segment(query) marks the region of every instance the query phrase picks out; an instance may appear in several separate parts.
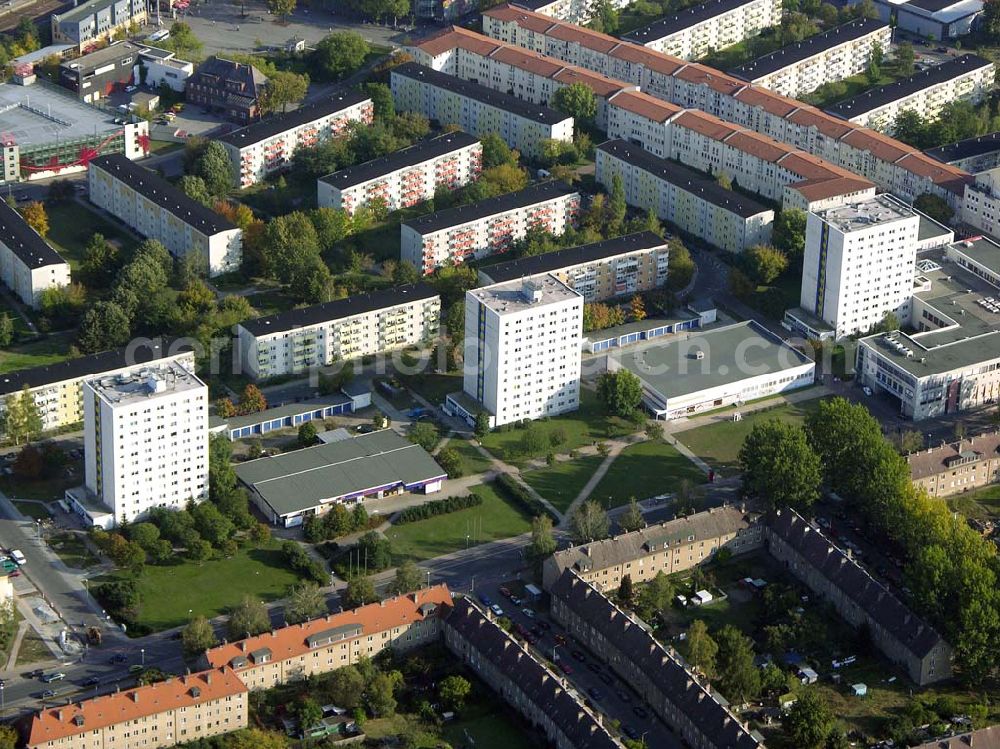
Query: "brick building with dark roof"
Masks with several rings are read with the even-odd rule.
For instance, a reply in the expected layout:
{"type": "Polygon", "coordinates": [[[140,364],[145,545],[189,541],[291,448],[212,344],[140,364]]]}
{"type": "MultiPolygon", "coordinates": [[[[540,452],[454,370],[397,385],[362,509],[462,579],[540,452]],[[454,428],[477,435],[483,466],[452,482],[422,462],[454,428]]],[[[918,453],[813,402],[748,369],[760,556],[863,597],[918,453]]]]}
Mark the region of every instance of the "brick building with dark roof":
{"type": "Polygon", "coordinates": [[[604,728],[600,718],[582,702],[580,697],[564,680],[532,654],[527,648],[498,626],[490,616],[484,613],[473,603],[466,599],[458,601],[443,624],[445,645],[509,704],[531,723],[541,730],[556,749],[620,749],[623,745],[604,728]]]}
{"type": "Polygon", "coordinates": [[[744,725],[730,709],[724,698],[699,681],[680,656],[657,640],[647,627],[618,607],[595,587],[581,579],[573,569],[565,571],[551,589],[551,616],[574,637],[605,662],[618,676],[641,696],[662,721],[691,746],[703,749],[763,749],[763,739],[744,725]]]}
{"type": "Polygon", "coordinates": [[[922,488],[931,496],[944,497],[962,493],[977,488],[1000,482],[1000,431],[948,443],[907,455],[906,459],[913,483],[922,488]]]}
{"type": "Polygon", "coordinates": [[[213,55],[200,65],[187,82],[185,93],[188,102],[222,114],[228,120],[245,125],[257,120],[261,115],[260,98],[267,83],[267,77],[253,66],[228,60],[213,55]]]}
{"type": "Polygon", "coordinates": [[[854,627],[868,626],[872,643],[888,658],[902,667],[916,684],[923,686],[952,677],[952,647],[926,622],[914,613],[881,583],[877,581],[849,555],[829,541],[824,534],[791,509],[784,509],[774,513],[768,518],[765,531],[767,547],[770,554],[816,594],[831,603],[841,617],[854,627]]]}

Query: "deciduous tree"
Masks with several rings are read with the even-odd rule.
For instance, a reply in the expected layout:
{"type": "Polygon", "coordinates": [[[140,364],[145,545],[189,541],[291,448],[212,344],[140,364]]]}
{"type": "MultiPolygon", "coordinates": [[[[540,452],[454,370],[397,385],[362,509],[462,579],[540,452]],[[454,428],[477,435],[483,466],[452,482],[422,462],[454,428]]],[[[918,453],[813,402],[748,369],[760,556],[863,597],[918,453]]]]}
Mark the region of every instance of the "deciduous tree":
{"type": "Polygon", "coordinates": [[[228,632],[232,640],[238,640],[250,636],[256,635],[269,630],[271,626],[267,609],[261,601],[250,596],[244,596],[240,603],[232,609],[228,624],[228,632]]]}
{"type": "Polygon", "coordinates": [[[599,503],[591,500],[587,500],[580,504],[570,518],[570,526],[573,537],[577,543],[581,543],[603,539],[607,537],[609,532],[609,521],[606,513],[599,503]]]}
{"type": "Polygon", "coordinates": [[[645,527],[646,525],[642,512],[638,505],[635,497],[631,497],[627,509],[618,518],[618,524],[623,532],[631,532],[639,530],[645,527]]]}
{"type": "Polygon", "coordinates": [[[551,102],[553,108],[573,117],[578,127],[591,122],[596,115],[597,107],[594,91],[588,86],[579,81],[568,86],[560,88],[553,94],[551,102]]]}
{"type": "Polygon", "coordinates": [[[181,634],[182,647],[186,657],[191,658],[199,656],[207,650],[217,644],[217,639],[211,625],[203,615],[197,615],[186,625],[181,634]]]}
{"type": "Polygon", "coordinates": [[[733,703],[742,703],[756,696],[760,690],[760,674],[754,663],[754,654],[751,640],[733,625],[727,625],[718,631],[714,638],[718,646],[717,662],[717,682],[720,692],[733,703]]]}
{"type": "Polygon", "coordinates": [[[325,615],[328,611],[325,595],[315,583],[305,581],[292,586],[285,607],[285,618],[288,623],[293,624],[313,619],[325,615]]]}
{"type": "Polygon", "coordinates": [[[547,514],[534,517],[532,521],[532,531],[530,547],[530,555],[536,559],[544,559],[553,554],[558,546],[554,536],[552,519],[547,514]]]}
{"type": "Polygon", "coordinates": [[[343,31],[331,34],[321,40],[317,45],[311,56],[313,67],[322,79],[330,81],[338,80],[361,66],[370,51],[370,45],[359,33],[351,31],[343,31]]]}
{"type": "Polygon", "coordinates": [[[20,211],[26,223],[42,237],[46,237],[49,231],[49,219],[44,204],[37,201],[32,201],[23,206],[20,211]]]}
{"type": "Polygon", "coordinates": [[[822,469],[820,459],[810,446],[801,427],[772,418],[754,425],[739,452],[740,465],[743,471],[743,489],[745,494],[775,509],[788,506],[801,510],[808,510],[819,496],[822,469]]]}
{"type": "Polygon", "coordinates": [[[703,620],[697,619],[691,623],[683,643],[683,649],[687,659],[703,673],[710,678],[714,676],[716,668],[716,659],[719,649],[718,645],[709,633],[707,626],[703,620]]]}
{"type": "Polygon", "coordinates": [[[597,390],[598,396],[609,413],[625,418],[631,418],[641,406],[642,396],[642,387],[639,378],[629,370],[621,369],[614,372],[606,372],[598,379],[597,390]]]}

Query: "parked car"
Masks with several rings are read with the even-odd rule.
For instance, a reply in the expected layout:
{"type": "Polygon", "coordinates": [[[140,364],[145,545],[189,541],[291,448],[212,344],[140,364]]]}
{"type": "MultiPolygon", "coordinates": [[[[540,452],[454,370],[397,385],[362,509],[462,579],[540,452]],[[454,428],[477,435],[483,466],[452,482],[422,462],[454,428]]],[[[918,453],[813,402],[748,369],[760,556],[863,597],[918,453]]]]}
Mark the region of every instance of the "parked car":
{"type": "Polygon", "coordinates": [[[503,596],[507,598],[511,598],[511,592],[508,588],[504,587],[500,587],[499,589],[499,593],[503,596]]]}
{"type": "Polygon", "coordinates": [[[56,696],[55,690],[51,689],[47,689],[42,691],[39,695],[40,699],[48,699],[52,698],[56,696]]]}
{"type": "Polygon", "coordinates": [[[529,619],[534,619],[536,613],[531,609],[526,607],[522,609],[522,613],[529,619]]]}
{"type": "Polygon", "coordinates": [[[573,669],[571,665],[565,661],[559,661],[558,665],[560,669],[564,674],[569,675],[573,674],[573,669]]]}
{"type": "Polygon", "coordinates": [[[98,685],[101,683],[101,679],[96,676],[92,676],[81,683],[82,687],[93,687],[98,685]]]}
{"type": "Polygon", "coordinates": [[[484,594],[480,594],[479,599],[482,604],[488,607],[492,606],[492,600],[488,595],[484,594]]]}
{"type": "Polygon", "coordinates": [[[494,604],[490,606],[490,609],[496,617],[502,617],[504,614],[503,610],[498,604],[494,604]]]}
{"type": "Polygon", "coordinates": [[[582,651],[578,650],[571,651],[571,656],[576,660],[581,662],[585,661],[586,657],[582,651]]]}
{"type": "Polygon", "coordinates": [[[56,681],[60,681],[66,678],[66,674],[62,672],[53,672],[42,674],[41,679],[42,683],[51,683],[56,681]]]}
{"type": "Polygon", "coordinates": [[[647,710],[643,706],[635,705],[632,710],[635,715],[640,719],[644,719],[648,718],[649,714],[647,710]]]}
{"type": "Polygon", "coordinates": [[[132,93],[136,91],[138,87],[134,85],[129,85],[125,87],[124,91],[127,93],[132,93]]]}

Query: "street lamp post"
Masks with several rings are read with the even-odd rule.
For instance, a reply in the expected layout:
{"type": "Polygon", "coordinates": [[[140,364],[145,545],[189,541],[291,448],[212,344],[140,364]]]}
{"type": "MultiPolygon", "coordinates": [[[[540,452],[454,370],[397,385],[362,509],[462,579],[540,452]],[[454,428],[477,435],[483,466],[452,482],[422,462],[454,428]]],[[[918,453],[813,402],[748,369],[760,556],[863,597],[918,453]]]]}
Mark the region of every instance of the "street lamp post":
{"type": "Polygon", "coordinates": [[[552,648],[552,659],[554,663],[557,660],[556,649],[561,646],[562,646],[563,643],[555,643],[552,648]]]}
{"type": "Polygon", "coordinates": [[[144,656],[145,650],[144,648],[140,648],[141,660],[141,664],[144,668],[144,656]]]}
{"type": "Polygon", "coordinates": [[[4,688],[4,684],[0,683],[0,715],[4,715],[5,711],[4,688]]]}

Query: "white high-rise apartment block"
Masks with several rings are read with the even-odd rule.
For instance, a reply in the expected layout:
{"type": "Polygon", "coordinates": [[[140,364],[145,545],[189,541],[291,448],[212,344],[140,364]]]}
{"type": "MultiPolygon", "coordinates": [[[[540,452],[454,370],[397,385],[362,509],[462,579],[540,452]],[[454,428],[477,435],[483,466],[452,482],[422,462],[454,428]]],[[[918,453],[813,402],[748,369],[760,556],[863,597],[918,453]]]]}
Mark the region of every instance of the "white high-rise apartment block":
{"type": "Polygon", "coordinates": [[[341,209],[352,215],[359,208],[377,199],[383,200],[387,209],[393,211],[432,199],[438,187],[455,190],[478,178],[481,169],[482,146],[478,138],[463,132],[451,132],[367,162],[346,168],[320,178],[317,182],[317,198],[319,206],[341,209]]]}
{"type": "Polygon", "coordinates": [[[839,81],[862,72],[869,66],[873,48],[877,43],[884,52],[888,50],[892,39],[892,28],[884,22],[870,19],[859,19],[787,46],[729,71],[733,75],[751,83],[759,85],[787,97],[794,97],[813,91],[825,83],[839,81]]]}
{"type": "MultiPolygon", "coordinates": [[[[916,254],[919,244],[920,215],[886,194],[870,200],[808,215],[800,303],[804,311],[827,324],[836,338],[870,330],[892,312],[900,320],[908,320],[916,254]]],[[[796,311],[788,311],[787,315],[794,316],[796,311]]]]}
{"type": "MultiPolygon", "coordinates": [[[[579,407],[583,297],[550,275],[492,285],[467,291],[465,306],[465,369],[463,383],[464,394],[479,403],[493,418],[493,426],[574,411],[579,407]]],[[[458,408],[460,415],[475,417],[468,409],[458,408]]],[[[452,402],[453,396],[449,396],[449,406],[461,405],[452,402]]]]}
{"type": "Polygon", "coordinates": [[[685,9],[645,27],[622,35],[622,39],[686,60],[694,60],[703,57],[711,51],[725,48],[761,33],[764,29],[779,25],[782,17],[782,3],[778,0],[709,0],[685,9]]]}
{"type": "Polygon", "coordinates": [[[188,500],[202,501],[208,494],[208,387],[190,371],[176,361],[155,366],[138,367],[125,374],[84,381],[85,484],[86,492],[112,511],[116,523],[136,520],[155,507],[182,509],[188,500]]]}

